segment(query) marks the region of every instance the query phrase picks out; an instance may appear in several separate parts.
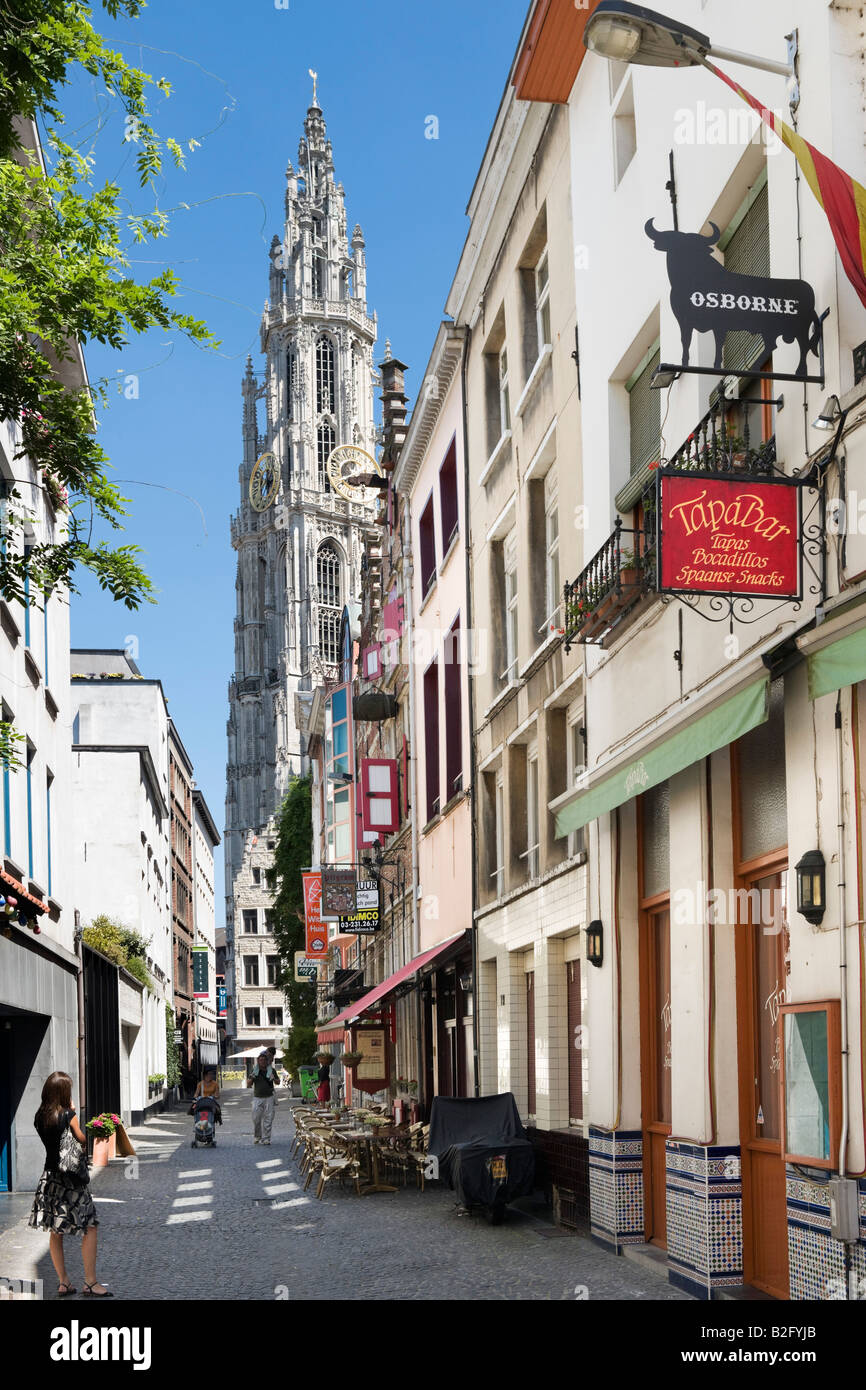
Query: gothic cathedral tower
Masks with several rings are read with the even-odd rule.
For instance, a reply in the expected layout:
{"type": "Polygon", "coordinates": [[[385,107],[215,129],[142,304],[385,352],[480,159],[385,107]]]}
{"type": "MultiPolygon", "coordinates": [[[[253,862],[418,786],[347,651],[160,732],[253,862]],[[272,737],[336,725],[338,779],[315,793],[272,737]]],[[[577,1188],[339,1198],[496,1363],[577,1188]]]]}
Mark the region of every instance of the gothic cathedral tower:
{"type": "Polygon", "coordinates": [[[249,835],[262,829],[281,803],[292,774],[305,771],[305,757],[295,719],[295,691],[312,689],[338,674],[340,621],[344,606],[357,598],[363,538],[373,519],[372,511],[331,491],[325,465],[335,445],[354,443],[375,454],[372,348],[377,334],[376,319],[367,314],[365,241],[357,223],[348,239],[343,185],[335,181],[332,148],[314,89],[298,151],[298,168],[287,167],[284,237],[274,236],[270,249],[269,290],[261,325],[262,372],[255,372],[249,357],[243,382],[243,456],[239,471],[240,507],[231,520],[231,542],[237,554],[235,672],[229,686],[226,834],[227,938],[233,938],[233,888],[249,835]],[[273,454],[252,477],[263,454],[273,454]]]}

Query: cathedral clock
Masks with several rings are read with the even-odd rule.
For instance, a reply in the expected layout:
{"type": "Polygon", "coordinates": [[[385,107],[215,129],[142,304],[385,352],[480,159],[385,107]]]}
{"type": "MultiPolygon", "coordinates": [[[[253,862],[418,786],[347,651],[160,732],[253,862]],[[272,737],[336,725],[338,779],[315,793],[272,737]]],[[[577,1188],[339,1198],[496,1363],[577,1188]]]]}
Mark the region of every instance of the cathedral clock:
{"type": "Polygon", "coordinates": [[[336,447],[329,456],[326,467],[327,475],[332,488],[349,501],[369,505],[378,493],[360,480],[370,475],[384,477],[383,471],[373,456],[354,444],[344,444],[336,447]]]}
{"type": "Polygon", "coordinates": [[[272,505],[279,489],[280,479],[279,467],[275,455],[271,452],[266,452],[257,460],[251,475],[249,487],[249,496],[252,507],[258,512],[262,512],[272,505]]]}

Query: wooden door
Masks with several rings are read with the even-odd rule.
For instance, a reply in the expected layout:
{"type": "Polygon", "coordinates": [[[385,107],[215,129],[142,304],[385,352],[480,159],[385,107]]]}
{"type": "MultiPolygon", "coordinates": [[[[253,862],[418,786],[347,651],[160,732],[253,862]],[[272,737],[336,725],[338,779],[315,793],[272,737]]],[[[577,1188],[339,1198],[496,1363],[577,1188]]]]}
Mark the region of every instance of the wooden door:
{"type": "Polygon", "coordinates": [[[646,1240],[666,1250],[666,1141],[671,1132],[671,1099],[672,1091],[670,914],[668,898],[665,894],[661,900],[646,904],[641,914],[640,932],[641,1020],[641,1072],[645,1229],[646,1240]]]}
{"type": "Polygon", "coordinates": [[[741,876],[740,885],[749,895],[740,894],[740,920],[737,927],[737,971],[740,1119],[743,1197],[744,1280],[779,1299],[789,1297],[785,1163],[782,1144],[782,1095],[781,1082],[782,1036],[781,1005],[786,1002],[787,869],[766,864],[741,876]]]}

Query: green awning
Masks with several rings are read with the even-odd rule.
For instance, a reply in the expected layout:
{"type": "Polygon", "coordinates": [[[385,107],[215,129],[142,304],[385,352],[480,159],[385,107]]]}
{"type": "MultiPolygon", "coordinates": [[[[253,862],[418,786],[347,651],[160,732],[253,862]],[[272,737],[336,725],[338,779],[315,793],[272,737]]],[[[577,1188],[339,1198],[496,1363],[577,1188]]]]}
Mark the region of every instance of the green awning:
{"type": "Polygon", "coordinates": [[[560,837],[577,829],[736,740],[768,718],[769,675],[757,681],[716,708],[670,736],[667,740],[586,791],[577,793],[574,799],[556,813],[556,836],[560,837]]]}
{"type": "Polygon", "coordinates": [[[813,700],[820,696],[866,680],[866,628],[843,637],[807,657],[809,698],[813,700]]]}

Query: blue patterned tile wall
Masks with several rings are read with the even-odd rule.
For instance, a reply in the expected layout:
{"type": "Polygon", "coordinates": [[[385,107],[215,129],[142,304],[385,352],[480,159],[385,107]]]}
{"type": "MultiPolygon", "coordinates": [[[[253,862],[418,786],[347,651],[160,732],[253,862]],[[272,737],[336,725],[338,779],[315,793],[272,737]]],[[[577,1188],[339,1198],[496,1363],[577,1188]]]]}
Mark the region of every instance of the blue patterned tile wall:
{"type": "Polygon", "coordinates": [[[790,1282],[790,1299],[795,1300],[843,1300],[847,1298],[866,1299],[866,1179],[859,1179],[860,1240],[854,1250],[852,1271],[846,1282],[844,1245],[831,1237],[828,1190],[825,1183],[808,1179],[789,1167],[787,1171],[786,1185],[790,1282]]]}
{"type": "Polygon", "coordinates": [[[743,1283],[742,1190],[739,1148],[735,1146],[703,1146],[669,1141],[666,1146],[667,1242],[670,1281],[698,1297],[710,1300],[716,1290],[743,1283]]]}
{"type": "Polygon", "coordinates": [[[591,1233],[594,1239],[618,1253],[623,1245],[644,1243],[644,1218],[641,1132],[620,1130],[611,1133],[590,1126],[589,1156],[591,1233]]]}

